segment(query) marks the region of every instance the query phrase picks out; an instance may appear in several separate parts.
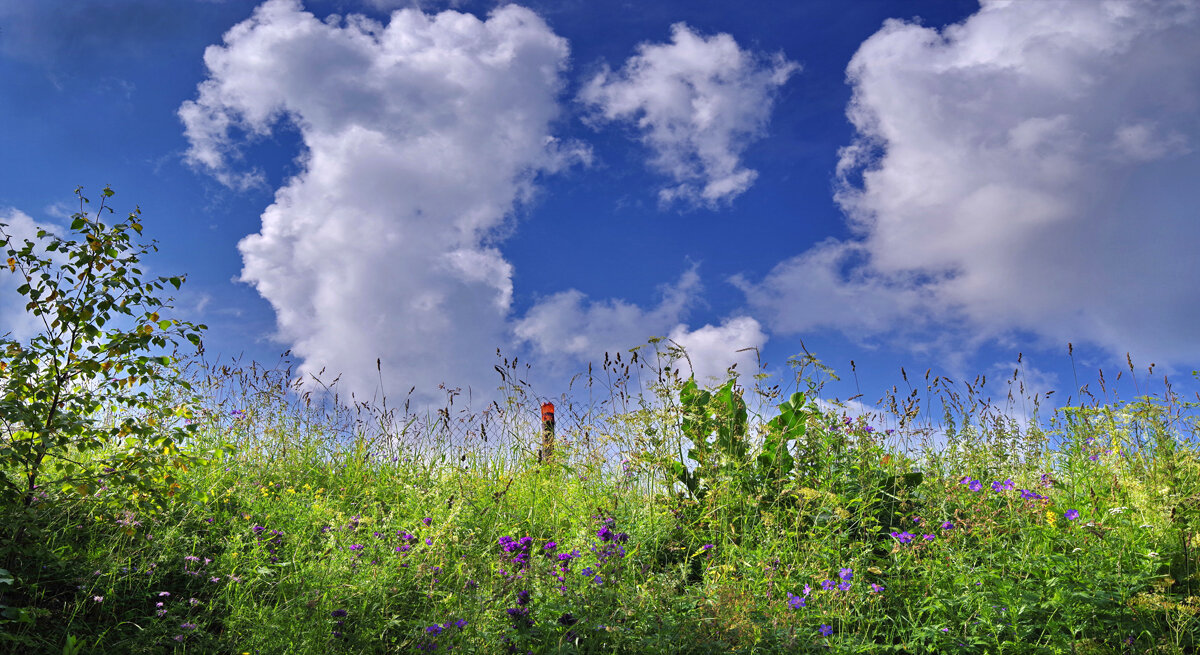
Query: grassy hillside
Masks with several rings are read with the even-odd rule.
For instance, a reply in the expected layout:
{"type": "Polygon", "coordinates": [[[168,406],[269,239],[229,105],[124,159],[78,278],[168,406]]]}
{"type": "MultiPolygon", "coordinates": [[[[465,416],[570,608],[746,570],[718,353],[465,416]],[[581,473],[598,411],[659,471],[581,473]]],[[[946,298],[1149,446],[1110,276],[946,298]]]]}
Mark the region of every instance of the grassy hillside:
{"type": "Polygon", "coordinates": [[[1029,428],[942,378],[885,402],[893,416],[851,419],[824,403],[802,368],[796,375],[803,395],[756,387],[753,379],[703,392],[664,367],[613,362],[560,398],[553,457],[540,457],[538,401],[504,362],[506,404],[464,409],[465,396],[449,390],[444,411],[409,415],[402,404],[331,403],[324,395],[296,395],[286,373],[231,366],[192,373],[205,398],[188,419],[199,426],[192,448],[226,455],[172,470],[169,502],[155,504],[115,483],[90,490],[41,489],[30,508],[6,507],[0,535],[0,653],[416,653],[420,652],[611,653],[776,653],[831,652],[1093,653],[1194,652],[1200,635],[1200,467],[1188,405],[1173,397],[1101,401],[1045,417],[1041,428],[1029,428]]]}

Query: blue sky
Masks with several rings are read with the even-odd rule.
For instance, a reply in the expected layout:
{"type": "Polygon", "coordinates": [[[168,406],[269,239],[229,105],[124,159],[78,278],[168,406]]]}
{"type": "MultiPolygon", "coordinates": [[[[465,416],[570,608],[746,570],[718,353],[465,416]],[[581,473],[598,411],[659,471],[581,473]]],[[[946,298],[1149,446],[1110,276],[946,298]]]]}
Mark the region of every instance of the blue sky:
{"type": "MultiPolygon", "coordinates": [[[[343,386],[363,398],[377,392],[376,358],[382,359],[385,388],[436,401],[442,382],[486,400],[497,385],[495,351],[528,362],[537,392],[552,398],[588,363],[664,335],[687,347],[701,378],[753,367],[753,347],[776,375],[805,347],[843,376],[828,393],[872,404],[888,388],[931,371],[958,380],[988,375],[991,397],[1003,398],[1017,359],[1029,394],[1056,390],[1061,403],[1104,370],[1110,385],[1131,354],[1141,390],[1162,391],[1165,373],[1178,391],[1193,392],[1200,355],[1200,184],[1200,2],[812,1],[796,2],[496,2],[106,0],[9,3],[0,8],[0,217],[16,231],[64,224],[77,184],[93,195],[112,184],[118,212],[140,206],[159,248],[152,271],[190,276],[176,303],[180,317],[206,323],[209,357],[239,355],[270,365],[288,348],[305,371],[341,372],[343,386]]],[[[0,331],[28,332],[12,284],[0,285],[0,331]]]]}

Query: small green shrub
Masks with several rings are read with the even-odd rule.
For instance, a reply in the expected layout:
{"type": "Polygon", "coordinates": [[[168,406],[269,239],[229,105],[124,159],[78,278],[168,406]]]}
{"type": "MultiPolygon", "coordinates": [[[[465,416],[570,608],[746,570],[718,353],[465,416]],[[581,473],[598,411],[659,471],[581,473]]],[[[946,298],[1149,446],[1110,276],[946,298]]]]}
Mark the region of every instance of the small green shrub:
{"type": "Polygon", "coordinates": [[[162,498],[182,491],[173,473],[197,462],[200,457],[181,448],[195,427],[184,424],[191,410],[187,402],[163,407],[161,390],[170,389],[175,398],[192,389],[173,366],[180,344],[199,345],[203,326],[163,316],[172,307],[156,295],[168,284],[179,289],[183,277],[161,277],[145,282],[140,260],[156,246],[135,244],[132,238],[143,231],[139,208],[118,223],[102,222],[113,191],[107,186],[95,215],[84,211],[89,201],[76,189],[81,211],[74,214],[66,238],[40,229],[36,240],[19,243],[0,226],[6,271],[20,278],[17,291],[28,300],[24,308],[41,323],[41,331],[24,344],[10,338],[0,339],[0,502],[10,526],[21,526],[4,541],[13,549],[38,521],[34,506],[52,494],[66,492],[88,498],[101,487],[126,487],[136,504],[161,505],[162,498]]]}

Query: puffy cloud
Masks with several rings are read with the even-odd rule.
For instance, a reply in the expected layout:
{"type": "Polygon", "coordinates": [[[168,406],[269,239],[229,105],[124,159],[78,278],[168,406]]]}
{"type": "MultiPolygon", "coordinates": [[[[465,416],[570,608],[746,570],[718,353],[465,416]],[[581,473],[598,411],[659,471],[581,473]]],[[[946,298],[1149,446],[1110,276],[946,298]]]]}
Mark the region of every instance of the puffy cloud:
{"type": "Polygon", "coordinates": [[[556,142],[551,133],[569,47],[535,13],[513,4],[496,9],[486,20],[449,10],[432,17],[412,8],[394,12],[386,25],[355,15],[318,20],[293,0],[269,0],[204,53],[209,76],[179,111],[190,145],[187,159],[234,187],[254,182],[254,174],[234,170],[240,135],[267,135],[282,121],[295,126],[302,140],[301,170],[282,187],[262,216],[261,230],[239,242],[244,264],[242,275],[276,309],[278,334],[304,362],[300,373],[341,373],[344,386],[368,397],[377,388],[376,358],[382,358],[386,390],[430,392],[441,382],[457,385],[493,383],[488,362],[509,337],[507,319],[512,293],[512,269],[495,244],[511,227],[513,210],[534,193],[536,175],[557,170],[587,153],[556,142]]]}
{"type": "Polygon", "coordinates": [[[705,325],[693,331],[689,331],[686,325],[678,325],[669,333],[669,339],[685,349],[696,380],[702,382],[719,383],[725,381],[727,370],[736,365],[736,371],[743,375],[752,375],[759,372],[758,353],[768,340],[758,321],[748,316],[736,316],[725,320],[719,326],[705,325]]]}
{"type": "MultiPolygon", "coordinates": [[[[20,275],[20,270],[10,271],[5,263],[0,271],[0,336],[21,341],[26,340],[45,330],[45,326],[40,319],[25,309],[28,298],[18,293],[17,289],[23,282],[20,275]]],[[[10,239],[10,245],[15,249],[22,247],[27,240],[39,244],[37,233],[42,229],[52,234],[63,235],[62,230],[54,224],[38,222],[25,213],[15,209],[0,210],[0,224],[4,224],[0,238],[1,243],[6,236],[10,239]]],[[[50,257],[51,261],[60,264],[64,261],[60,253],[41,253],[50,257]]],[[[8,258],[8,254],[1,254],[0,263],[8,258]]],[[[0,253],[5,252],[5,248],[0,247],[0,253]]]]}
{"type": "Polygon", "coordinates": [[[614,353],[642,344],[650,337],[663,335],[676,324],[694,302],[701,286],[698,272],[693,268],[683,274],[678,283],[661,288],[662,298],[657,307],[649,311],[618,299],[586,303],[586,295],[575,289],[559,292],[542,300],[528,310],[523,318],[514,324],[514,333],[520,341],[530,343],[539,354],[554,357],[593,358],[605,352],[614,353]]]}
{"type": "MultiPolygon", "coordinates": [[[[847,242],[828,242],[779,265],[759,283],[738,280],[754,308],[769,316],[772,329],[791,333],[825,325],[860,334],[898,332],[906,340],[927,326],[957,334],[943,350],[1024,331],[1060,348],[1064,341],[1091,341],[1118,355],[1132,350],[1139,360],[1197,360],[1200,351],[1193,334],[1200,319],[1200,262],[1193,250],[1200,237],[1194,209],[1200,202],[1198,140],[1200,133],[1200,6],[1191,1],[1019,2],[992,0],[964,22],[938,30],[894,19],[861,45],[846,71],[854,92],[847,113],[858,134],[841,153],[837,198],[856,236],[847,242]]],[[[925,334],[925,345],[946,336],[925,334]]]]}
{"type": "Polygon", "coordinates": [[[10,248],[20,249],[27,240],[37,243],[37,232],[43,229],[49,232],[59,233],[53,225],[39,223],[26,214],[16,209],[0,210],[0,254],[0,338],[24,341],[42,331],[44,327],[39,319],[25,309],[28,299],[16,291],[23,282],[19,269],[13,273],[4,262],[8,257],[2,245],[5,238],[9,239],[10,248]]]}
{"type": "Polygon", "coordinates": [[[606,67],[585,85],[578,98],[594,110],[596,121],[622,121],[636,124],[643,143],[653,151],[652,166],[674,179],[675,185],[660,190],[660,200],[667,203],[677,199],[691,203],[715,206],[730,201],[751,187],[757,174],[742,165],[741,156],[748,145],[763,134],[772,106],[775,92],[800,66],[777,55],[769,58],[741,49],[731,35],[721,34],[707,38],[693,32],[686,24],[673,24],[670,44],[642,44],[618,73],[606,67]]]}
{"type": "Polygon", "coordinates": [[[914,313],[930,301],[910,280],[884,280],[854,265],[870,254],[862,244],[827,239],[800,255],[780,263],[760,282],[752,283],[744,276],[734,276],[731,282],[746,294],[748,300],[764,317],[773,330],[783,333],[798,333],[819,328],[839,328],[859,337],[894,329],[896,316],[914,313]]]}
{"type": "Polygon", "coordinates": [[[767,338],[756,319],[743,316],[728,318],[720,326],[706,325],[692,332],[682,321],[690,307],[696,303],[701,287],[698,272],[693,268],[683,274],[676,284],[663,287],[661,300],[653,309],[646,309],[618,300],[588,302],[585,294],[573,289],[557,293],[536,304],[514,326],[514,333],[520,341],[530,344],[536,352],[550,360],[563,362],[587,360],[605,353],[617,353],[645,343],[651,337],[665,335],[686,350],[697,380],[707,382],[715,378],[723,379],[727,369],[736,362],[739,373],[757,372],[757,360],[753,349],[762,347],[767,338]]]}

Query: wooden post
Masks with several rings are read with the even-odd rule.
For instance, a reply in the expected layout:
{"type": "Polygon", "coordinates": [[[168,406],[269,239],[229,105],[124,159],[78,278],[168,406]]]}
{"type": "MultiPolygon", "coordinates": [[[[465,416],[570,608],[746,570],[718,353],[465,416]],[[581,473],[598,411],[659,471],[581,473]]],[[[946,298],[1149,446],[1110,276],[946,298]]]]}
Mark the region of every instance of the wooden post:
{"type": "Polygon", "coordinates": [[[541,404],[542,430],[542,448],[539,454],[539,461],[545,463],[549,463],[553,456],[555,436],[555,426],[554,405],[549,402],[541,404]]]}

